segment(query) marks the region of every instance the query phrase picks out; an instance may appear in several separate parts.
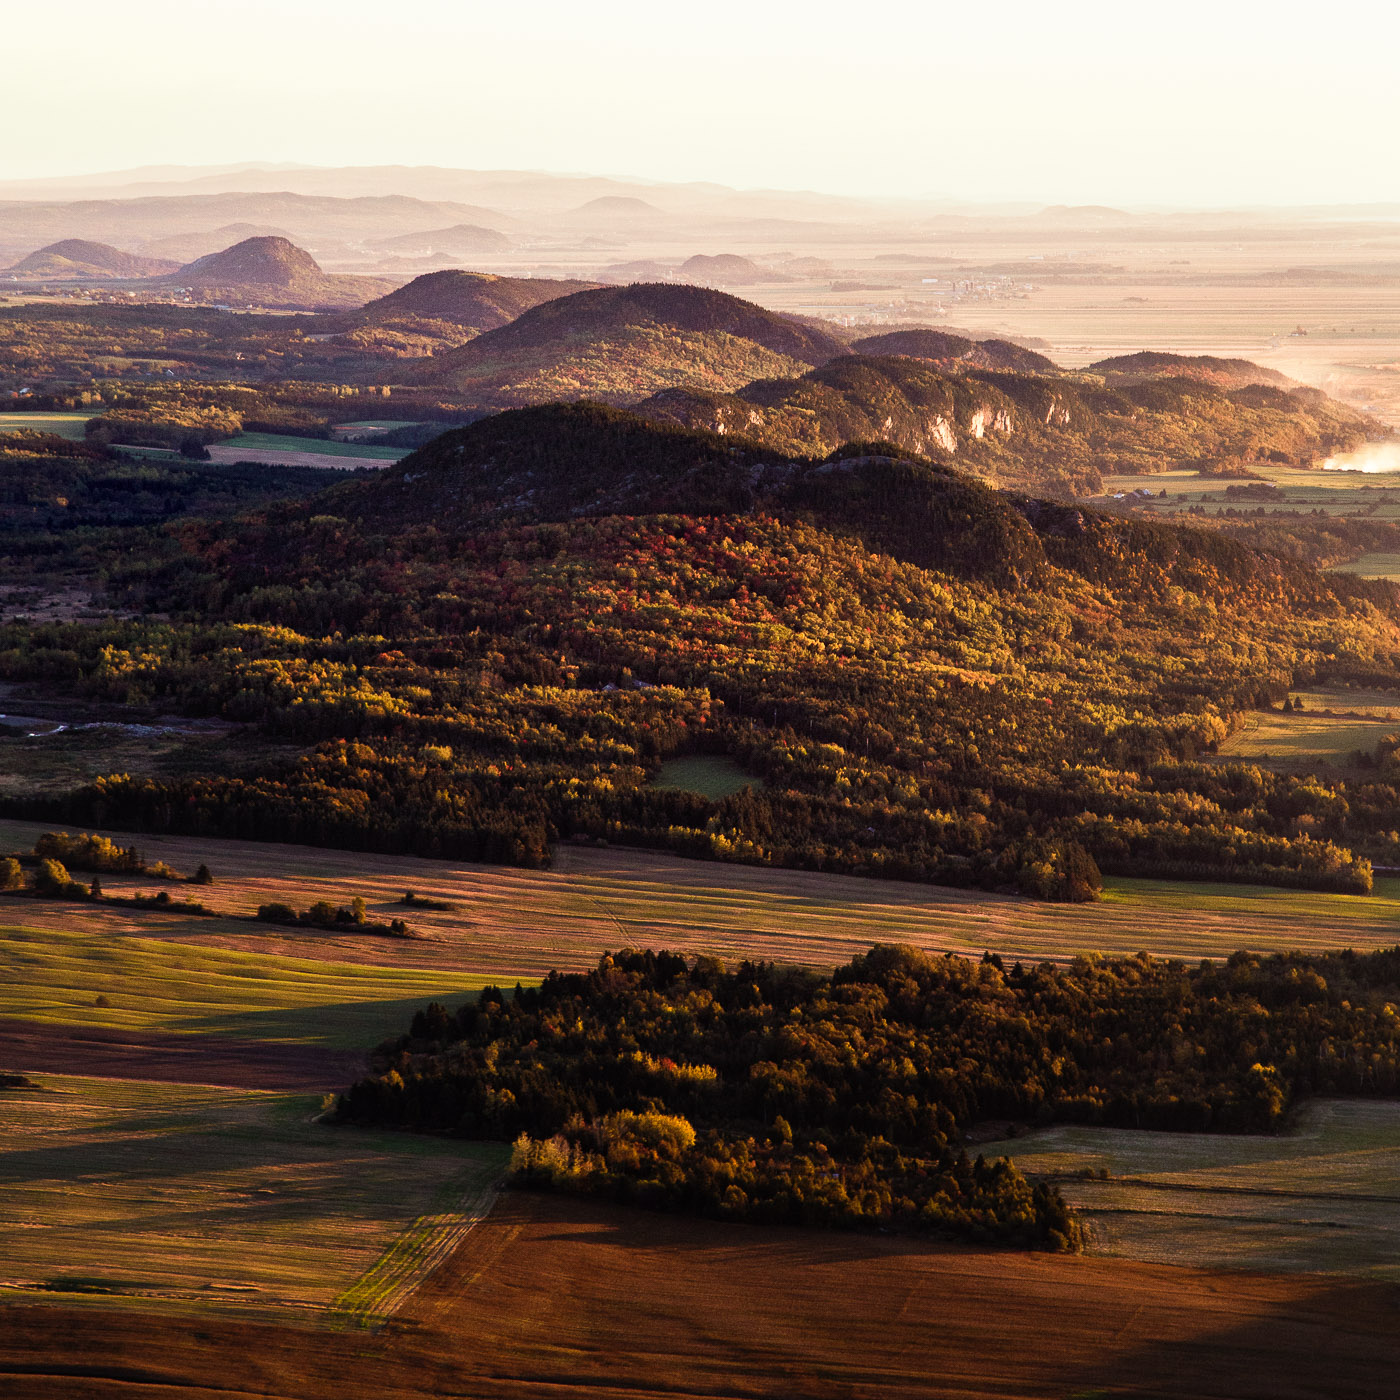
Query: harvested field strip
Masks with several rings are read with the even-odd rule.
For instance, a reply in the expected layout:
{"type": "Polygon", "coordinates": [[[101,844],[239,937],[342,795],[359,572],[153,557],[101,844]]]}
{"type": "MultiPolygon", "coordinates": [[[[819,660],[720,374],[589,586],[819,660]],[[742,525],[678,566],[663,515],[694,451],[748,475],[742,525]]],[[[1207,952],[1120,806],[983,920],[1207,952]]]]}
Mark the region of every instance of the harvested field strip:
{"type": "MultiPolygon", "coordinates": [[[[756,956],[815,966],[834,966],[878,941],[907,942],[932,951],[997,952],[1010,959],[1061,959],[1082,952],[1152,953],[1195,960],[1246,948],[1262,950],[1373,948],[1396,944],[1400,923],[1400,880],[1378,878],[1373,895],[1364,897],[1229,884],[1110,879],[1101,903],[1078,906],[1038,904],[1023,898],[892,881],[736,866],[640,851],[563,846],[547,872],[279,845],[123,834],[108,833],[181,870],[208,863],[218,882],[200,895],[214,907],[247,914],[273,899],[303,907],[316,898],[341,903],[363,894],[375,919],[406,917],[416,937],[404,940],[357,934],[350,928],[315,931],[38,901],[25,902],[24,920],[33,927],[99,935],[136,934],[205,949],[219,948],[351,965],[376,964],[404,973],[437,969],[448,992],[451,969],[461,970],[463,988],[591,966],[601,950],[625,943],[734,957],[756,956]],[[407,889],[454,905],[450,912],[405,908],[399,901],[407,889]]],[[[31,847],[43,824],[0,821],[0,846],[31,847]]],[[[228,1036],[264,1034],[226,1016],[201,1027],[228,1036]]],[[[151,886],[111,879],[112,893],[151,886]]]]}
{"type": "Polygon", "coordinates": [[[475,1212],[500,1174],[507,1148],[329,1127],[315,1121],[319,1097],[43,1075],[40,1092],[0,1093],[0,1299],[90,1295],[256,1312],[269,1310],[317,1321],[359,1279],[381,1280],[361,1290],[364,1319],[401,1302],[447,1248],[456,1227],[458,1203],[475,1212]],[[437,1219],[436,1233],[424,1227],[424,1219],[437,1219]]]}
{"type": "Polygon", "coordinates": [[[237,1040],[207,1035],[145,1033],[0,1019],[0,1069],[32,1075],[80,1075],[98,1078],[299,1092],[336,1090],[364,1074],[367,1059],[361,1052],[295,1042],[237,1040]]]}

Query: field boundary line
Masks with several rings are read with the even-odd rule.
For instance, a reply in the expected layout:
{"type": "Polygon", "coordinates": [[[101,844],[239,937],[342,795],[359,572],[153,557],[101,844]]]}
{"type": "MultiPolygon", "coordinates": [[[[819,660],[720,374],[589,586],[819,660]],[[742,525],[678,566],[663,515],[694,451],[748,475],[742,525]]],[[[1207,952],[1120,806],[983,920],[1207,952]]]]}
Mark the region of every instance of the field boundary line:
{"type": "Polygon", "coordinates": [[[1112,1176],[1107,1178],[1087,1178],[1071,1173],[1036,1175],[1038,1180],[1069,1184],[1080,1183],[1101,1186],[1127,1186],[1141,1189],[1280,1199],[1312,1200],[1344,1203],[1349,1202],[1396,1205],[1400,1203],[1400,1196],[1392,1195],[1297,1190],[1280,1187],[1253,1187],[1173,1182],[1150,1178],[1112,1176]]]}
{"type": "Polygon", "coordinates": [[[336,1329],[377,1328],[399,1311],[426,1277],[460,1245],[470,1231],[490,1214],[498,1195],[496,1183],[499,1167],[477,1164],[439,1189],[428,1213],[418,1216],[373,1263],[329,1304],[327,1322],[336,1329]],[[483,1170],[488,1180],[482,1182],[483,1170]]]}

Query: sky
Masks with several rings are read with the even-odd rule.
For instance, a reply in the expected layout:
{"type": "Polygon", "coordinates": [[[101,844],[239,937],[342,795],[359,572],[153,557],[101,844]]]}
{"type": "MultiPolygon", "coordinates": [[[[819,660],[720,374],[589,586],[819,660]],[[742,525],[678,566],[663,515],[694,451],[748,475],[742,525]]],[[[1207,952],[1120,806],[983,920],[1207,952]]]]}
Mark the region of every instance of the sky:
{"type": "Polygon", "coordinates": [[[889,197],[1199,206],[1400,201],[1393,149],[1400,101],[1394,70],[1400,15],[1381,4],[1179,0],[1168,6],[1077,0],[1000,0],[995,6],[888,0],[713,0],[687,7],[647,0],[391,0],[241,0],[237,5],[171,0],[69,0],[60,8],[11,6],[5,16],[6,80],[0,87],[0,179],[79,174],[147,165],[285,161],[322,165],[427,164],[473,169],[534,169],[889,197]]]}

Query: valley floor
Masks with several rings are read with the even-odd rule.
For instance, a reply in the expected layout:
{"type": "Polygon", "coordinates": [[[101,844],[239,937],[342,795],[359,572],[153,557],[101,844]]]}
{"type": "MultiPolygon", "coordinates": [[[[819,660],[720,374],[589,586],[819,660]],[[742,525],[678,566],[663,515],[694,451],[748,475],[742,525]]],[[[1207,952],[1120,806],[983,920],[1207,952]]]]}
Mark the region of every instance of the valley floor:
{"type": "MultiPolygon", "coordinates": [[[[482,985],[589,966],[603,949],[629,944],[832,966],[879,940],[1035,959],[1144,948],[1189,959],[1251,948],[1388,946],[1400,921],[1400,881],[1380,881],[1369,899],[1234,886],[1111,881],[1102,904],[1072,907],[918,885],[693,862],[655,853],[567,846],[543,873],[264,844],[134,837],[144,855],[187,871],[206,861],[217,882],[193,891],[219,918],[21,898],[0,901],[0,1067],[31,1073],[42,1089],[0,1093],[0,1398],[80,1400],[205,1400],[249,1393],[281,1400],[442,1396],[893,1397],[1359,1397],[1386,1394],[1400,1357],[1400,1264],[1354,1253],[1373,1195],[1390,1193],[1399,1137],[1392,1105],[1321,1106],[1297,1141],[1060,1131],[997,1143],[1031,1171],[1066,1176],[1110,1165],[1111,1181],[1065,1180],[1064,1189],[1094,1224],[1097,1252],[1082,1258],[943,1247],[894,1236],[747,1228],[507,1191],[488,1213],[505,1149],[317,1125],[319,1093],[350,1081],[366,1047],[405,1028],[414,1008],[434,998],[455,1005],[482,985]],[[359,894],[375,918],[407,917],[415,938],[260,925],[245,918],[264,902],[348,901],[359,894]],[[1327,1221],[1342,1221],[1322,1256],[1282,1261],[1231,1230],[1238,1224],[1316,1240],[1327,1221]],[[1349,1192],[1353,1201],[1235,1200],[1266,1167],[1272,1188],[1307,1170],[1310,1192],[1349,1192]],[[454,905],[438,912],[400,904],[407,889],[454,905]]],[[[45,824],[3,822],[0,849],[29,847],[45,824]]],[[[151,879],[109,877],[109,894],[154,887],[151,879]]]]}

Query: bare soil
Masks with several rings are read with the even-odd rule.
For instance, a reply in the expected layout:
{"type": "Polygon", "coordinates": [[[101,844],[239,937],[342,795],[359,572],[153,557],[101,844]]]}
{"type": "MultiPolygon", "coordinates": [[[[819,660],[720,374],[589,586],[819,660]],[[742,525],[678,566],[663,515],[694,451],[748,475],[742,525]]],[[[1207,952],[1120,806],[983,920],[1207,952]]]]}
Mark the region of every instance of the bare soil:
{"type": "Polygon", "coordinates": [[[277,1400],[402,1400],[430,1396],[636,1400],[648,1397],[873,1397],[999,1400],[1106,1395],[1188,1400],[1366,1400],[1392,1392],[1400,1351],[1397,1288],[1296,1277],[1228,1274],[1108,1260],[945,1248],[890,1237],[764,1229],[659,1216],[591,1203],[511,1193],[420,1289],[399,1319],[375,1334],[345,1334],[124,1309],[17,1306],[0,1311],[0,1396],[39,1400],[201,1400],[252,1393],[277,1400]]]}

